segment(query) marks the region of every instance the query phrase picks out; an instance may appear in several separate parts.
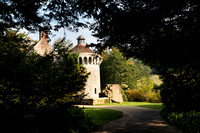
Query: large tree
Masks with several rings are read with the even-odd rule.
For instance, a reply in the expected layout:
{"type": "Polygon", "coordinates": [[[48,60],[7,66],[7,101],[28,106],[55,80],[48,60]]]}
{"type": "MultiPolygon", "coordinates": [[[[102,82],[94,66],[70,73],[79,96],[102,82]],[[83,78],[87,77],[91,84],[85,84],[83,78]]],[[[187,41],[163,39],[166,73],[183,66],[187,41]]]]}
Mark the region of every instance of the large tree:
{"type": "Polygon", "coordinates": [[[137,87],[137,81],[141,79],[143,77],[149,78],[151,71],[151,69],[143,64],[139,61],[135,60],[135,62],[134,63],[133,58],[127,60],[118,49],[114,48],[113,49],[108,51],[109,50],[104,51],[103,55],[104,60],[101,65],[100,67],[101,69],[101,81],[102,89],[105,89],[106,84],[121,84],[119,85],[125,84],[130,89],[136,89],[137,87]],[[138,63],[135,63],[136,61],[138,63]]]}
{"type": "Polygon", "coordinates": [[[0,115],[2,122],[3,120],[1,131],[10,133],[15,131],[22,132],[71,132],[75,131],[88,132],[88,128],[76,119],[83,119],[84,124],[90,121],[85,121],[85,117],[83,112],[72,105],[76,104],[81,99],[81,95],[77,95],[82,93],[83,95],[85,83],[88,76],[84,68],[79,65],[77,61],[78,55],[73,55],[69,54],[66,48],[60,49],[58,53],[54,52],[44,56],[41,56],[31,50],[27,49],[27,43],[31,43],[28,40],[24,39],[25,35],[12,30],[7,30],[5,35],[0,35],[0,110],[0,115]],[[13,128],[5,129],[8,126],[14,127],[13,128]],[[76,113],[80,114],[76,116],[72,114],[76,113]]]}
{"type": "Polygon", "coordinates": [[[41,28],[44,28],[50,30],[50,29],[57,30],[62,27],[64,27],[68,29],[69,30],[77,30],[77,27],[81,26],[79,27],[85,26],[84,24],[80,22],[78,18],[79,14],[75,9],[77,8],[75,6],[76,0],[68,0],[70,1],[62,0],[59,1],[55,0],[1,0],[0,3],[0,10],[1,8],[0,17],[0,33],[2,33],[7,30],[6,29],[10,27],[19,28],[25,28],[30,31],[38,31],[40,27],[41,28]]]}

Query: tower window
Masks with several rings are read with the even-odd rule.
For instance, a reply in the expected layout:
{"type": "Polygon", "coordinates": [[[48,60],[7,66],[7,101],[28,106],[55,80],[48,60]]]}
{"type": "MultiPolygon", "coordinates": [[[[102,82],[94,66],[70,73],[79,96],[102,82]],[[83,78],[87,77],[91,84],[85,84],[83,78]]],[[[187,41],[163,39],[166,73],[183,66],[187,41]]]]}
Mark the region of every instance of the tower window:
{"type": "Polygon", "coordinates": [[[83,58],[79,57],[79,64],[82,65],[82,59],[83,58]]]}
{"type": "Polygon", "coordinates": [[[93,63],[92,62],[92,59],[93,58],[89,57],[89,64],[93,63]]]}
{"type": "Polygon", "coordinates": [[[96,57],[96,64],[100,63],[99,62],[99,59],[100,58],[96,57]]]}
{"type": "Polygon", "coordinates": [[[84,57],[84,64],[87,64],[87,57],[84,57]]]}

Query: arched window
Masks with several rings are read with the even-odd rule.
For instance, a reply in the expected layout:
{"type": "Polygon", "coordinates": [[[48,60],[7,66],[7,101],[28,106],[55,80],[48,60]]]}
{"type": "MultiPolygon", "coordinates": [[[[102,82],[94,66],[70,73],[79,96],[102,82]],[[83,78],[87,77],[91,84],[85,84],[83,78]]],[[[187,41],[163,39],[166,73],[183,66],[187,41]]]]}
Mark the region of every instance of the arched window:
{"type": "Polygon", "coordinates": [[[82,65],[82,59],[83,58],[79,57],[79,64],[82,65]]]}
{"type": "Polygon", "coordinates": [[[100,58],[96,57],[96,64],[100,63],[99,62],[99,59],[100,58]]]}
{"type": "Polygon", "coordinates": [[[84,64],[88,65],[87,64],[87,57],[84,57],[84,64]]]}
{"type": "Polygon", "coordinates": [[[93,64],[96,64],[96,58],[93,58],[93,64]]]}
{"type": "Polygon", "coordinates": [[[92,59],[93,58],[89,57],[89,64],[92,64],[92,59]]]}

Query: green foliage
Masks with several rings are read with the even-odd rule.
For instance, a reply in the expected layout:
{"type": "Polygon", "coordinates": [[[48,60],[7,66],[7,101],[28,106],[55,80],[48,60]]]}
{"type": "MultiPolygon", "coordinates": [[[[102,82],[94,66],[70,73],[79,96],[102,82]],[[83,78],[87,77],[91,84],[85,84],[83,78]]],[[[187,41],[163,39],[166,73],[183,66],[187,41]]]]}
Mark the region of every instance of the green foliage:
{"type": "Polygon", "coordinates": [[[153,81],[150,81],[152,80],[145,78],[147,77],[142,77],[144,78],[141,78],[138,84],[139,84],[138,87],[139,90],[145,93],[147,93],[151,92],[154,86],[153,81]]]}
{"type": "Polygon", "coordinates": [[[109,83],[110,84],[120,84],[124,82],[125,82],[125,74],[127,71],[126,69],[128,65],[127,62],[120,52],[116,49],[113,49],[108,56],[103,55],[104,60],[101,65],[100,67],[101,71],[101,84],[104,86],[109,83]]]}
{"type": "Polygon", "coordinates": [[[137,87],[137,81],[142,77],[149,77],[151,72],[151,69],[148,67],[142,64],[140,61],[136,60],[133,63],[133,59],[131,59],[127,60],[118,49],[114,48],[113,48],[111,52],[109,51],[104,51],[104,52],[103,56],[104,60],[101,65],[101,82],[103,90],[105,86],[107,84],[120,84],[122,85],[125,84],[129,86],[127,87],[133,89],[137,87]],[[134,63],[137,62],[136,64],[134,63]]]}
{"type": "Polygon", "coordinates": [[[128,101],[132,101],[145,102],[143,101],[147,102],[151,102],[155,103],[157,102],[161,102],[160,91],[157,91],[157,92],[153,90],[154,85],[152,81],[144,77],[142,78],[141,78],[138,88],[139,89],[129,90],[125,90],[128,101]]]}
{"type": "Polygon", "coordinates": [[[72,49],[72,47],[71,40],[65,40],[65,38],[59,38],[57,39],[56,39],[53,45],[53,46],[56,52],[57,51],[58,52],[62,50],[63,51],[68,51],[72,49]]]}
{"type": "Polygon", "coordinates": [[[197,70],[193,70],[192,66],[193,67],[197,67],[200,64],[197,62],[191,66],[186,66],[180,70],[176,72],[173,71],[174,75],[171,75],[171,74],[165,77],[169,77],[166,79],[164,79],[164,83],[161,90],[162,100],[164,104],[168,109],[168,110],[178,112],[184,111],[185,112],[193,111],[194,110],[198,112],[200,111],[200,102],[199,95],[200,97],[199,82],[200,84],[199,75],[199,70],[196,69],[198,68],[194,68],[197,70]]]}
{"type": "Polygon", "coordinates": [[[128,101],[131,102],[135,101],[136,102],[144,102],[145,101],[145,97],[144,97],[143,93],[142,93],[137,89],[133,89],[135,90],[127,90],[125,91],[128,101]]]}
{"type": "Polygon", "coordinates": [[[121,92],[123,99],[124,102],[128,102],[128,100],[124,90],[122,89],[121,88],[121,92]]]}
{"type": "Polygon", "coordinates": [[[190,133],[199,133],[200,131],[200,112],[193,111],[187,112],[170,112],[166,109],[162,110],[161,113],[162,117],[166,119],[170,124],[180,127],[183,129],[184,129],[185,132],[190,133]]]}
{"type": "Polygon", "coordinates": [[[78,27],[83,27],[86,25],[82,23],[84,22],[79,21],[77,9],[76,2],[74,1],[69,1],[39,0],[17,0],[19,1],[8,0],[4,1],[4,0],[0,2],[0,7],[1,11],[0,16],[0,33],[3,33],[8,28],[26,28],[27,30],[34,31],[38,31],[39,28],[47,28],[48,30],[53,29],[58,31],[59,29],[64,27],[69,30],[77,30],[78,27]]]}
{"type": "Polygon", "coordinates": [[[6,130],[13,130],[16,132],[53,132],[72,132],[69,130],[74,130],[74,132],[88,132],[89,128],[87,124],[87,119],[81,110],[72,106],[81,100],[82,95],[77,95],[78,92],[83,92],[88,75],[83,67],[79,66],[77,59],[77,55],[72,55],[67,52],[62,50],[58,53],[53,52],[45,56],[41,56],[28,49],[26,40],[24,40],[25,35],[8,29],[5,34],[1,34],[0,43],[0,59],[1,57],[0,66],[0,112],[1,120],[4,121],[2,127],[15,126],[18,128],[11,128],[6,130]],[[77,124],[77,127],[73,126],[77,124]]]}

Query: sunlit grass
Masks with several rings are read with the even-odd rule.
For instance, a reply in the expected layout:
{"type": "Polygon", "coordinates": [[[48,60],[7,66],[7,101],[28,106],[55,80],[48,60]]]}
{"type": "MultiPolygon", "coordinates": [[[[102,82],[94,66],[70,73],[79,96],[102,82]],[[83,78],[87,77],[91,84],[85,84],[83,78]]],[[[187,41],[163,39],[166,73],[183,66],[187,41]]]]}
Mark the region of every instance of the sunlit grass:
{"type": "Polygon", "coordinates": [[[163,107],[162,103],[155,103],[141,102],[124,102],[120,103],[111,103],[101,104],[97,104],[97,106],[101,106],[103,105],[106,106],[104,105],[111,106],[133,106],[140,107],[151,108],[161,110],[163,107]]]}
{"type": "Polygon", "coordinates": [[[123,115],[124,114],[120,111],[118,111],[107,109],[101,109],[91,108],[88,108],[84,109],[84,110],[89,117],[93,119],[91,120],[98,126],[99,126],[114,120],[117,119],[121,118],[123,115]]]}

